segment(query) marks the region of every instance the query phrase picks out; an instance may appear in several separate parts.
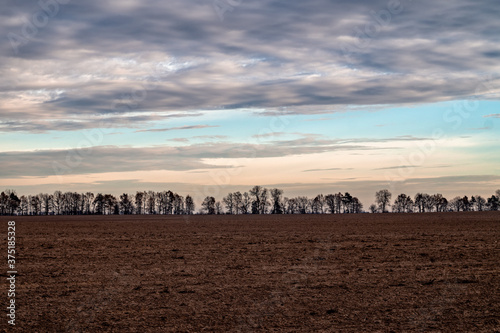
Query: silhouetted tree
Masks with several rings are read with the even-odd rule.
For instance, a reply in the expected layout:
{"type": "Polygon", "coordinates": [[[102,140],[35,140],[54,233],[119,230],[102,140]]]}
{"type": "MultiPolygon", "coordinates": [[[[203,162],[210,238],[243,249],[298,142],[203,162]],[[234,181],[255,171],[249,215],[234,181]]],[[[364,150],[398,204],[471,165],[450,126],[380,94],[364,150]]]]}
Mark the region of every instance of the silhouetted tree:
{"type": "Polygon", "coordinates": [[[413,204],[413,201],[410,196],[409,196],[405,194],[399,194],[395,201],[392,208],[394,212],[401,213],[410,212],[412,208],[413,204]]]}
{"type": "Polygon", "coordinates": [[[193,214],[193,213],[195,209],[195,205],[193,200],[191,196],[189,195],[187,195],[185,199],[185,210],[186,214],[190,215],[193,214]]]}
{"type": "Polygon", "coordinates": [[[317,214],[322,214],[324,213],[325,197],[322,195],[324,194],[318,194],[312,201],[312,208],[311,206],[312,213],[317,214]]]}
{"type": "Polygon", "coordinates": [[[216,213],[215,208],[216,208],[215,205],[216,201],[214,197],[210,196],[207,196],[202,203],[202,210],[207,214],[208,214],[212,215],[216,213]]]}
{"type": "Polygon", "coordinates": [[[382,213],[386,212],[386,206],[388,206],[390,202],[392,195],[387,189],[386,189],[376,192],[376,201],[382,213]]]}
{"type": "Polygon", "coordinates": [[[143,213],[143,209],[144,193],[142,192],[137,191],[135,197],[135,201],[136,213],[139,214],[139,215],[143,213]]]}
{"type": "Polygon", "coordinates": [[[215,213],[218,215],[223,214],[223,210],[222,205],[220,201],[216,201],[215,206],[215,213]]]}
{"type": "Polygon", "coordinates": [[[248,192],[244,192],[240,207],[242,214],[247,214],[251,212],[250,210],[252,205],[252,201],[250,196],[248,192]]]}
{"type": "Polygon", "coordinates": [[[329,194],[325,196],[325,202],[331,214],[334,214],[336,210],[335,200],[335,196],[333,194],[329,194]]]}
{"type": "Polygon", "coordinates": [[[500,200],[498,196],[493,195],[488,199],[487,203],[489,210],[493,211],[497,211],[499,208],[499,204],[500,200]]]}
{"type": "Polygon", "coordinates": [[[254,198],[251,205],[252,209],[252,214],[259,214],[260,212],[260,203],[262,187],[260,186],[254,186],[249,192],[253,197],[254,198]]]}
{"type": "Polygon", "coordinates": [[[453,198],[450,203],[451,207],[454,211],[459,212],[461,210],[462,210],[463,205],[462,198],[458,196],[454,198],[453,198]]]}
{"type": "Polygon", "coordinates": [[[272,209],[271,213],[274,214],[283,214],[282,201],[281,196],[282,198],[283,191],[279,189],[275,188],[270,191],[272,200],[272,209]]]}
{"type": "Polygon", "coordinates": [[[242,206],[243,196],[240,191],[233,193],[234,210],[235,214],[239,214],[242,210],[242,206]]]}
{"type": "Polygon", "coordinates": [[[226,197],[223,198],[223,202],[227,210],[228,215],[229,214],[233,214],[234,212],[235,203],[233,193],[228,193],[226,197]]]}
{"type": "Polygon", "coordinates": [[[346,213],[350,213],[350,207],[353,197],[347,192],[341,197],[341,201],[343,206],[343,212],[346,213]]]}
{"type": "Polygon", "coordinates": [[[94,199],[95,211],[96,214],[100,215],[104,214],[104,196],[100,193],[98,193],[94,199]]]}
{"type": "Polygon", "coordinates": [[[133,213],[133,204],[131,200],[130,201],[129,196],[127,193],[123,193],[120,197],[119,205],[121,213],[125,215],[128,215],[133,213]]]}
{"type": "Polygon", "coordinates": [[[470,205],[471,205],[467,196],[464,196],[462,199],[462,209],[465,211],[469,211],[470,209],[470,205]]]}

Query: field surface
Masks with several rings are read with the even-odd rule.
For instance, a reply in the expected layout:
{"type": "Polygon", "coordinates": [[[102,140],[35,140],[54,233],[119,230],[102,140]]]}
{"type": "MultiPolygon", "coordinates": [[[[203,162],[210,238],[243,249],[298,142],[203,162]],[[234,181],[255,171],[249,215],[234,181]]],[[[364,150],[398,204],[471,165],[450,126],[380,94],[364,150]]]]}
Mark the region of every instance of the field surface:
{"type": "MultiPolygon", "coordinates": [[[[6,255],[7,220],[15,220],[17,241],[16,328],[8,327],[6,320],[7,297],[3,297],[3,311],[0,332],[335,332],[500,332],[500,215],[497,211],[463,213],[252,216],[122,216],[94,216],[2,217],[3,250],[6,255]]],[[[6,269],[2,273],[2,293],[7,294],[6,269]]]]}

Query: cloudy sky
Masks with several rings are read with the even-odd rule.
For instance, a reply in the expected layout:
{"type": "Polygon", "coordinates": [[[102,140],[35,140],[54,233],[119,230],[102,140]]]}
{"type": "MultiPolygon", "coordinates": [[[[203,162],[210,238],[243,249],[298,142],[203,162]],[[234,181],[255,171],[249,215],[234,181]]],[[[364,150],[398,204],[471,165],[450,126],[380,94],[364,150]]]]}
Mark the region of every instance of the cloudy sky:
{"type": "Polygon", "coordinates": [[[14,188],[21,194],[67,190],[115,193],[169,189],[200,198],[210,194],[220,198],[231,190],[247,190],[254,185],[283,188],[287,196],[350,191],[368,207],[377,189],[388,188],[395,194],[423,192],[456,195],[491,195],[500,185],[500,3],[496,0],[472,1],[389,0],[295,1],[261,0],[77,1],[63,0],[1,0],[0,31],[3,37],[0,46],[0,188],[14,188]]]}

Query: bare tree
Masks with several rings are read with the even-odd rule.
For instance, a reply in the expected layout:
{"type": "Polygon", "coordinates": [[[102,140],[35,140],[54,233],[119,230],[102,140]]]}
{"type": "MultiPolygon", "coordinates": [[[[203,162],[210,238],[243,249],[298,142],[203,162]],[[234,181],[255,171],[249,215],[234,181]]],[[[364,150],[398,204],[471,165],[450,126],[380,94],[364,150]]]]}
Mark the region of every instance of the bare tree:
{"type": "Polygon", "coordinates": [[[386,208],[389,204],[392,194],[386,189],[376,192],[376,201],[382,213],[384,213],[386,212],[386,208]]]}
{"type": "Polygon", "coordinates": [[[334,214],[336,211],[335,196],[332,194],[327,194],[325,198],[325,202],[331,214],[334,214]]]}
{"type": "Polygon", "coordinates": [[[458,196],[454,198],[453,198],[450,203],[451,206],[454,211],[458,212],[463,209],[463,205],[462,198],[458,196]]]}
{"type": "Polygon", "coordinates": [[[283,214],[283,210],[282,199],[281,199],[283,192],[282,190],[275,188],[270,191],[272,199],[272,209],[271,213],[274,214],[283,214]]]}
{"type": "Polygon", "coordinates": [[[204,213],[212,215],[216,213],[215,208],[216,208],[215,205],[216,201],[214,197],[210,196],[207,196],[202,203],[202,209],[204,213]]]}
{"type": "Polygon", "coordinates": [[[492,195],[487,201],[487,205],[489,209],[489,210],[493,211],[497,211],[499,209],[500,205],[500,200],[498,196],[492,195]]]}
{"type": "Polygon", "coordinates": [[[251,212],[250,210],[252,206],[252,201],[250,196],[248,192],[244,192],[240,207],[242,214],[247,214],[251,212]]]}
{"type": "Polygon", "coordinates": [[[260,186],[254,186],[249,192],[254,198],[252,202],[252,214],[259,214],[260,212],[260,204],[262,187],[260,186]]]}
{"type": "Polygon", "coordinates": [[[260,191],[259,210],[259,214],[266,214],[268,205],[269,205],[268,196],[268,191],[266,188],[262,188],[261,193],[260,191]]]}
{"type": "Polygon", "coordinates": [[[191,215],[192,215],[195,209],[195,205],[193,200],[191,196],[189,195],[187,195],[185,199],[185,210],[186,214],[191,215]]]}
{"type": "Polygon", "coordinates": [[[241,208],[243,199],[242,193],[238,191],[238,192],[233,193],[234,208],[235,214],[239,214],[241,212],[241,208]]]}
{"type": "Polygon", "coordinates": [[[139,191],[137,191],[135,197],[135,202],[136,212],[137,214],[141,214],[143,213],[143,209],[144,193],[139,191]]]}
{"type": "Polygon", "coordinates": [[[228,215],[229,214],[233,214],[234,213],[235,203],[233,193],[228,193],[226,197],[223,198],[223,202],[227,210],[228,215]]]}
{"type": "Polygon", "coordinates": [[[133,204],[129,197],[130,196],[126,193],[123,193],[120,197],[120,199],[119,204],[121,213],[125,215],[128,215],[133,213],[133,204]]]}
{"type": "Polygon", "coordinates": [[[324,212],[325,200],[325,196],[324,198],[323,194],[319,194],[313,199],[311,208],[313,213],[316,214],[323,214],[324,212]]]}
{"type": "Polygon", "coordinates": [[[473,197],[471,198],[471,202],[472,202],[476,211],[483,211],[486,205],[486,199],[478,195],[478,196],[473,197]]]}
{"type": "Polygon", "coordinates": [[[393,212],[401,213],[410,212],[413,204],[413,201],[410,196],[409,196],[405,194],[398,195],[398,196],[394,202],[393,207],[393,212]]]}
{"type": "Polygon", "coordinates": [[[223,212],[222,205],[220,201],[216,201],[215,206],[215,214],[219,215],[224,213],[223,212]]]}

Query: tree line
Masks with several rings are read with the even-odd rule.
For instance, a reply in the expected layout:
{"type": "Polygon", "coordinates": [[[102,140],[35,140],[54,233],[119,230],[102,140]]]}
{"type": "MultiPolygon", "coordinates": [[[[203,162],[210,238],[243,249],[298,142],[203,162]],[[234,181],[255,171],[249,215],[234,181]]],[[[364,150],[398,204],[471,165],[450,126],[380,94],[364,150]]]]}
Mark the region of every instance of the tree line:
{"type": "MultiPolygon", "coordinates": [[[[331,214],[364,213],[363,205],[358,198],[348,193],[320,194],[312,198],[301,196],[289,198],[283,196],[283,190],[275,188],[270,189],[260,186],[255,186],[247,192],[238,192],[229,193],[219,201],[213,196],[207,196],[202,202],[200,209],[196,211],[195,202],[190,195],[182,196],[171,191],[138,191],[133,195],[125,193],[116,198],[113,194],[66,192],[56,191],[52,194],[42,193],[36,195],[18,196],[14,190],[6,190],[0,194],[0,215],[128,215],[132,214],[143,215],[154,215],[159,214],[168,215],[215,214],[331,214]]],[[[400,194],[391,202],[392,194],[386,188],[375,193],[375,203],[368,208],[371,213],[382,213],[389,212],[389,207],[395,213],[466,211],[500,210],[500,190],[487,199],[480,196],[462,197],[458,196],[449,201],[440,194],[417,193],[414,197],[404,194],[400,194]]]]}
{"type": "MultiPolygon", "coordinates": [[[[500,207],[500,190],[498,190],[491,197],[486,199],[479,195],[469,197],[467,196],[457,196],[449,201],[441,194],[436,194],[430,195],[426,193],[417,193],[414,197],[404,194],[399,194],[394,201],[392,205],[392,212],[403,213],[410,213],[415,212],[422,213],[426,212],[473,211],[486,211],[484,210],[497,211],[500,207]]],[[[388,209],[392,195],[389,191],[385,189],[377,192],[375,197],[377,205],[372,204],[369,208],[372,213],[381,212],[388,212],[388,209]]]]}

